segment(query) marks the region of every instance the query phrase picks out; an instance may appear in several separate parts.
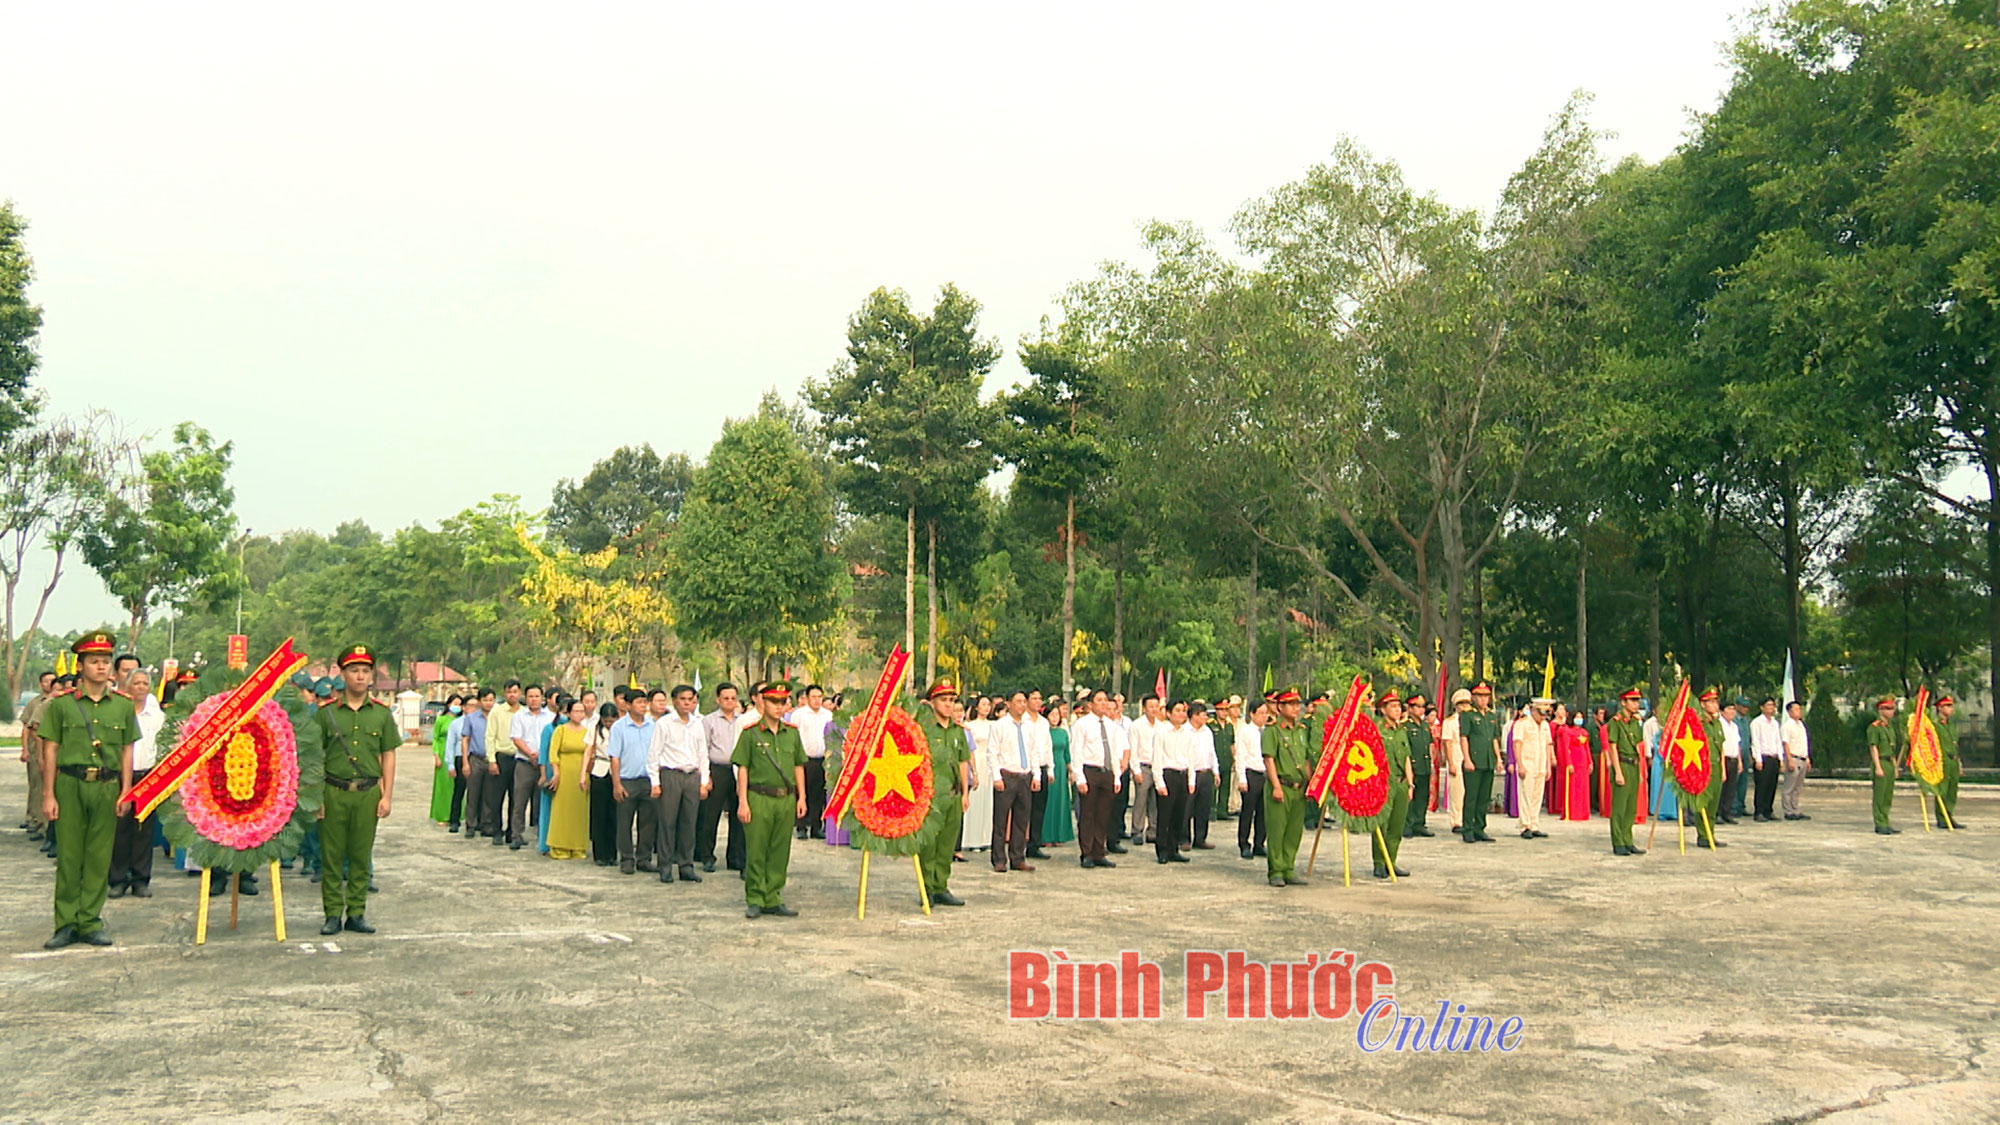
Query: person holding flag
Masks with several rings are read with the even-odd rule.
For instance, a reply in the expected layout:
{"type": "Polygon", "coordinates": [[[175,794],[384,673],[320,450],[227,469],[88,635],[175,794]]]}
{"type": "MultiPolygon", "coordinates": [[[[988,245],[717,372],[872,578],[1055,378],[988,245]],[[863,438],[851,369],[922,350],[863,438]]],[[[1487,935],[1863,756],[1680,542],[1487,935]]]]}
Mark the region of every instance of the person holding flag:
{"type": "Polygon", "coordinates": [[[1389,772],[1387,820],[1379,827],[1372,844],[1373,876],[1378,879],[1388,878],[1392,869],[1397,878],[1408,878],[1409,872],[1398,864],[1400,843],[1405,834],[1405,819],[1412,807],[1416,778],[1412,760],[1420,732],[1423,748],[1428,749],[1428,730],[1413,727],[1405,721],[1404,702],[1395,690],[1388,690],[1377,704],[1389,772]]]}
{"type": "Polygon", "coordinates": [[[1944,810],[1948,823],[1955,827],[1966,826],[1958,818],[1956,802],[1961,771],[1957,731],[1951,719],[1956,705],[1952,696],[1944,695],[1934,704],[1935,728],[1943,764],[1943,779],[1937,791],[1938,799],[1944,810]]]}
{"type": "Polygon", "coordinates": [[[1867,743],[1871,764],[1872,778],[1871,808],[1875,835],[1900,834],[1890,823],[1892,800],[1903,748],[1903,731],[1894,721],[1896,706],[1894,697],[1885,697],[1877,703],[1878,718],[1870,724],[1867,734],[1867,743]]]}
{"type": "Polygon", "coordinates": [[[1721,715],[1719,692],[1711,687],[1699,696],[1700,722],[1707,739],[1709,760],[1709,768],[1704,786],[1682,809],[1683,820],[1705,828],[1706,832],[1698,834],[1697,846],[1720,848],[1729,846],[1715,838],[1714,832],[1720,821],[1721,800],[1724,788],[1725,773],[1721,756],[1725,743],[1724,720],[1721,715]],[[1687,805],[1694,806],[1694,817],[1689,819],[1687,805]],[[1703,812],[1706,816],[1705,827],[1702,821],[1703,812]]]}

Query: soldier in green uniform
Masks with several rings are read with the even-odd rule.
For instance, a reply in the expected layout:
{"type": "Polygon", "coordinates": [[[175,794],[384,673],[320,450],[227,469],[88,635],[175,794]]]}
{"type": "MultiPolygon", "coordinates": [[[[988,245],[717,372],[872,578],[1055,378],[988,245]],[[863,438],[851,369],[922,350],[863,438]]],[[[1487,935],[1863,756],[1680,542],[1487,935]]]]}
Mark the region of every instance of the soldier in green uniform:
{"type": "Polygon", "coordinates": [[[1433,778],[1432,735],[1429,726],[1421,714],[1427,700],[1421,692],[1408,695],[1401,731],[1410,749],[1413,786],[1402,835],[1406,837],[1430,837],[1435,834],[1425,825],[1433,778]]]}
{"type": "Polygon", "coordinates": [[[1280,718],[1263,729],[1261,750],[1266,772],[1265,812],[1268,830],[1267,873],[1270,886],[1303,885],[1308,881],[1295,875],[1295,860],[1303,832],[1307,802],[1306,791],[1315,762],[1307,728],[1301,720],[1302,702],[1297,691],[1289,689],[1270,697],[1280,718]]]}
{"type": "Polygon", "coordinates": [[[79,940],[94,946],[111,946],[101,915],[108,890],[108,878],[117,819],[130,804],[117,799],[131,784],[131,751],[140,734],[135,709],[128,698],[111,690],[113,637],[101,630],[81,636],[71,647],[79,660],[80,683],[76,691],[53,700],[40,717],[38,732],[43,759],[42,813],[58,842],[54,903],[55,932],[44,948],[57,950],[79,940]]]}
{"type": "Polygon", "coordinates": [[[1242,698],[1231,694],[1215,705],[1214,728],[1218,759],[1218,772],[1215,781],[1211,819],[1218,821],[1232,820],[1233,816],[1229,811],[1230,795],[1234,790],[1235,733],[1241,717],[1242,698]]]}
{"type": "Polygon", "coordinates": [[[1492,708],[1492,689],[1483,682],[1471,689],[1473,708],[1457,715],[1460,757],[1464,774],[1465,803],[1461,815],[1461,837],[1464,843],[1495,842],[1484,830],[1491,805],[1495,774],[1499,759],[1500,717],[1492,708]]]}
{"type": "Polygon", "coordinates": [[[1392,867],[1397,878],[1407,877],[1409,872],[1396,864],[1415,781],[1412,764],[1412,742],[1404,722],[1404,705],[1399,695],[1391,690],[1378,704],[1389,771],[1388,790],[1388,815],[1373,843],[1373,874],[1378,879],[1387,878],[1392,867]]]}
{"type": "Polygon", "coordinates": [[[1956,701],[1947,694],[1936,701],[1934,722],[1942,760],[1943,776],[1938,789],[1938,797],[1943,807],[1948,823],[1953,827],[1964,827],[1957,815],[1957,799],[1961,768],[1957,733],[1952,721],[1956,701]]]}
{"type": "Polygon", "coordinates": [[[343,680],[343,694],[314,713],[325,745],[325,789],[320,824],[322,870],[323,936],[337,933],[343,928],[356,933],[373,933],[376,929],[365,918],[365,907],[372,870],[372,851],[379,820],[390,816],[395,752],[403,739],[390,708],[369,698],[375,674],[375,659],[368,646],[355,644],[341,653],[337,661],[343,680]]]}
{"type": "Polygon", "coordinates": [[[1598,771],[1611,777],[1611,807],[1608,811],[1613,855],[1621,856],[1645,855],[1645,850],[1634,843],[1634,826],[1637,815],[1637,802],[1641,784],[1640,765],[1644,753],[1644,728],[1638,712],[1641,694],[1636,688],[1621,694],[1619,713],[1607,723],[1609,748],[1604,754],[1598,771]]]}
{"type": "Polygon", "coordinates": [[[1878,717],[1868,727],[1867,744],[1871,760],[1872,780],[1872,811],[1875,834],[1890,835],[1900,833],[1889,823],[1895,781],[1902,762],[1903,734],[1899,725],[1894,722],[1896,705],[1894,698],[1884,698],[1877,705],[1878,717]]]}
{"type": "Polygon", "coordinates": [[[920,861],[925,888],[934,904],[960,907],[965,902],[948,889],[956,843],[969,798],[969,750],[964,727],[957,721],[958,703],[956,686],[951,680],[941,680],[931,685],[925,696],[927,706],[915,719],[925,737],[932,763],[934,795],[929,816],[937,831],[921,854],[920,861]]]}
{"type": "Polygon", "coordinates": [[[765,913],[788,917],[797,913],[780,899],[786,882],[794,824],[805,815],[805,751],[797,729],[782,720],[791,695],[789,685],[781,681],[761,685],[756,693],[760,720],[740,733],[731,757],[738,781],[738,820],[745,825],[746,853],[745,871],[746,917],[755,918],[765,913]]]}
{"type": "Polygon", "coordinates": [[[1723,749],[1724,743],[1723,720],[1720,714],[1720,699],[1718,690],[1708,689],[1699,696],[1700,718],[1709,746],[1709,771],[1707,781],[1701,793],[1694,797],[1695,812],[1686,811],[1684,801],[1682,816],[1697,829],[1697,846],[1719,848],[1729,846],[1715,838],[1715,830],[1718,824],[1721,798],[1724,787],[1723,749]]]}
{"type": "Polygon", "coordinates": [[[24,826],[31,842],[42,842],[49,834],[42,808],[43,786],[43,758],[38,731],[42,715],[52,700],[57,676],[51,671],[42,671],[38,678],[38,693],[21,711],[22,735],[20,760],[26,764],[28,781],[24,826]]]}

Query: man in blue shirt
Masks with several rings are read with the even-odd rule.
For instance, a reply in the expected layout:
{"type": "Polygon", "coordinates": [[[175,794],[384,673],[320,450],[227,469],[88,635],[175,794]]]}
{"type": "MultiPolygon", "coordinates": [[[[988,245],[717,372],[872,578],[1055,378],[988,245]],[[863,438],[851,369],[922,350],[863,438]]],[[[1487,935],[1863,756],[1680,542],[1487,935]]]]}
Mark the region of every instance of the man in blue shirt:
{"type": "Polygon", "coordinates": [[[501,782],[496,764],[487,753],[489,716],[496,703],[495,691],[489,687],[478,690],[475,706],[469,708],[455,737],[459,737],[465,762],[466,792],[463,812],[466,838],[476,840],[484,833],[490,835],[498,832],[499,789],[501,782]]]}
{"type": "Polygon", "coordinates": [[[650,858],[654,853],[656,803],[660,790],[649,760],[654,727],[647,708],[635,701],[629,712],[614,723],[607,737],[606,755],[614,761],[613,796],[616,806],[616,828],[621,872],[630,875],[640,870],[651,872],[658,870],[650,858]]]}

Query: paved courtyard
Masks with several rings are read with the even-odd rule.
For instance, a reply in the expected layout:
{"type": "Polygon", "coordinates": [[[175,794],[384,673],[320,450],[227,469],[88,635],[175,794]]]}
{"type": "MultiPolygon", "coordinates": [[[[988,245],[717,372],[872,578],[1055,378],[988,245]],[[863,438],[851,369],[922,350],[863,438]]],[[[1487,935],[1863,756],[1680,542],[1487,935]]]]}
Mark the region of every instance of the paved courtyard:
{"type": "Polygon", "coordinates": [[[2000,1114],[1998,794],[1974,792],[1962,804],[1969,831],[1923,833],[1911,798],[1899,795],[1900,837],[1870,835],[1865,789],[1809,787],[1810,823],[1737,826],[1723,852],[1676,854],[1670,825],[1646,858],[1611,857],[1603,824],[1545,824],[1551,839],[1467,846],[1445,836],[1409,842],[1406,883],[1340,885],[1339,842],[1329,834],[1311,887],[1274,890],[1228,846],[1165,869],[1135,848],[1116,871],[1083,871],[1065,848],[1034,872],[995,876],[976,852],[953,876],[967,907],[922,917],[908,863],[875,864],[867,920],[855,920],[858,852],[798,844],[787,897],[799,918],[745,920],[738,879],[721,870],[696,887],[476,845],[423,820],[424,779],[405,785],[378,847],[382,892],[368,911],[380,934],[319,939],[318,888],[295,875],[283,880],[291,941],[272,941],[270,893],[248,900],[233,934],[221,899],[207,946],[192,946],[197,882],[161,867],[152,900],[113,900],[107,914],[118,948],[45,954],[52,869],[15,830],[24,777],[9,767],[0,781],[0,1013],[0,1120],[811,1119],[816,1118],[1625,1121],[1992,1120],[2000,1114]],[[1187,950],[1241,950],[1254,960],[1293,961],[1339,949],[1391,965],[1404,1012],[1432,1013],[1442,1001],[1523,1029],[1512,1053],[1366,1053],[1356,1045],[1356,1018],[1242,1021],[1184,1016],[1182,957],[1187,950]],[[1165,1012],[1157,1022],[1009,1020],[1008,951],[1061,949],[1076,960],[1110,959],[1129,949],[1163,966],[1165,1012]]]}

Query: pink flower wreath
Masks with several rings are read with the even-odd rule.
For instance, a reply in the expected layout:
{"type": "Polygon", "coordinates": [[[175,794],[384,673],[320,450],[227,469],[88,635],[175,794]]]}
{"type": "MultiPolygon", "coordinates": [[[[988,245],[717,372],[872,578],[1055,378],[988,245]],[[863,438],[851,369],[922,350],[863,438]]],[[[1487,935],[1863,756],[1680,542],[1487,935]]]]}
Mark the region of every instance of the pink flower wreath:
{"type": "MultiPolygon", "coordinates": [[[[187,821],[197,834],[213,843],[241,850],[256,849],[277,835],[289,822],[296,807],[299,776],[295,735],[284,709],[274,701],[267,701],[218,750],[186,777],[179,788],[187,821]]],[[[217,694],[198,703],[182,727],[194,731],[218,708],[225,696],[217,694]]]]}

